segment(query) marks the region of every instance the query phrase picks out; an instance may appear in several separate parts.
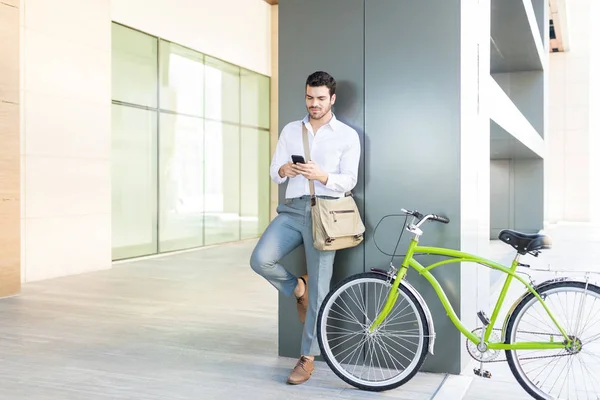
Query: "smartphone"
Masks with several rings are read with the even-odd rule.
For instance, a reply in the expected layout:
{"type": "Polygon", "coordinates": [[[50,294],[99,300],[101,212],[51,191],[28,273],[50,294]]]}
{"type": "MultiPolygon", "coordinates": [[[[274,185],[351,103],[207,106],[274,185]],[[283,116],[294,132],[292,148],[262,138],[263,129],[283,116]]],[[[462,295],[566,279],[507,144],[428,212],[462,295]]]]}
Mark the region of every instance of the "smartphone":
{"type": "Polygon", "coordinates": [[[305,160],[303,156],[299,155],[292,155],[292,162],[295,164],[299,163],[304,164],[305,164],[305,160]]]}

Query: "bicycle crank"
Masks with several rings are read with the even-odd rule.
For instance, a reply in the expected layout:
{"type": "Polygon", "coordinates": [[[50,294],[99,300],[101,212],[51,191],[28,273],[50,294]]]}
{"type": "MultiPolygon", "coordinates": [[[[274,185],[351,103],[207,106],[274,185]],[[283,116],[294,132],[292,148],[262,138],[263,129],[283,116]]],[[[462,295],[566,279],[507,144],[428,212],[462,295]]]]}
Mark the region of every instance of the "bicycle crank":
{"type": "MultiPolygon", "coordinates": [[[[500,350],[491,350],[486,347],[481,349],[474,343],[467,339],[466,342],[466,347],[469,354],[472,358],[480,362],[491,362],[495,360],[500,355],[500,350]]],[[[500,337],[496,332],[492,331],[490,338],[490,342],[500,342],[500,337]]],[[[477,336],[481,336],[484,328],[478,328],[471,331],[477,336]]]]}

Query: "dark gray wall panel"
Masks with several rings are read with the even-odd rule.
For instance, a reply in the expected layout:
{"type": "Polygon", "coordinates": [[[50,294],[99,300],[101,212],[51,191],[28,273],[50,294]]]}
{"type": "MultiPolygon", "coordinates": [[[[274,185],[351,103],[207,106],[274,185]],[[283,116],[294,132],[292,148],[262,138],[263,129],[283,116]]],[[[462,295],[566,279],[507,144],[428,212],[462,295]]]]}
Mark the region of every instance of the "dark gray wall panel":
{"type": "Polygon", "coordinates": [[[531,0],[534,11],[536,18],[537,25],[539,33],[543,41],[548,35],[544,33],[548,31],[545,28],[547,21],[546,15],[546,11],[548,7],[548,0],[531,0]]]}
{"type": "Polygon", "coordinates": [[[521,231],[529,233],[536,233],[543,228],[544,214],[544,160],[539,159],[537,160],[514,160],[514,213],[515,219],[514,223],[515,229],[521,231]]]}
{"type": "MultiPolygon", "coordinates": [[[[431,223],[426,225],[421,244],[460,248],[460,50],[460,2],[443,0],[366,0],[365,15],[365,130],[367,139],[365,145],[365,188],[366,220],[369,233],[365,245],[366,267],[387,267],[391,258],[380,253],[374,245],[372,230],[379,220],[387,214],[400,213],[401,208],[445,214],[453,221],[448,225],[431,223]]],[[[429,356],[424,367],[427,371],[460,372],[460,343],[459,334],[447,316],[438,298],[425,280],[413,272],[409,272],[408,278],[424,296],[430,307],[436,324],[437,338],[434,356],[429,356]]],[[[457,264],[435,270],[434,274],[445,290],[456,312],[460,317],[460,270],[457,264]]],[[[405,218],[389,218],[380,224],[376,239],[382,250],[392,253],[405,218]]],[[[397,254],[403,254],[409,240],[405,234],[397,254]]],[[[420,260],[427,263],[434,261],[432,256],[420,260]]]]}
{"type": "MultiPolygon", "coordinates": [[[[356,129],[364,145],[364,0],[280,0],[279,5],[279,131],[290,121],[302,119],[306,112],[304,97],[304,86],[307,75],[317,70],[324,70],[332,74],[338,82],[337,101],[333,111],[339,119],[356,129]]],[[[294,299],[283,296],[279,296],[279,354],[283,356],[295,357],[299,355],[302,326],[298,320],[294,299]]],[[[362,246],[337,252],[332,284],[349,275],[364,271],[364,251],[362,246]]],[[[285,267],[299,276],[305,271],[304,251],[302,247],[282,261],[285,267]]],[[[358,184],[354,191],[359,208],[364,216],[364,164],[361,160],[358,184]]],[[[281,186],[279,193],[280,202],[284,199],[285,186],[281,186]]]]}
{"type": "Polygon", "coordinates": [[[500,232],[505,229],[514,229],[513,190],[513,180],[512,161],[508,159],[491,160],[490,177],[490,185],[491,189],[490,200],[490,227],[491,231],[490,235],[490,239],[497,240],[500,232]]]}

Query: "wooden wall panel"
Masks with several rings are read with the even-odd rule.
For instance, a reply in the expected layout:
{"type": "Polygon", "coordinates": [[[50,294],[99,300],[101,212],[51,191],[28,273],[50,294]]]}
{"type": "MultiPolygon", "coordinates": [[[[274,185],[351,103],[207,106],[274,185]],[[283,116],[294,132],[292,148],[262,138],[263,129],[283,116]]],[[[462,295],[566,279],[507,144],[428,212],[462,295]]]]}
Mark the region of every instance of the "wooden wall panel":
{"type": "Polygon", "coordinates": [[[20,108],[19,104],[20,84],[20,16],[18,0],[1,0],[0,5],[0,153],[0,297],[17,294],[20,290],[21,277],[20,270],[20,243],[21,239],[20,226],[20,129],[20,108]]]}

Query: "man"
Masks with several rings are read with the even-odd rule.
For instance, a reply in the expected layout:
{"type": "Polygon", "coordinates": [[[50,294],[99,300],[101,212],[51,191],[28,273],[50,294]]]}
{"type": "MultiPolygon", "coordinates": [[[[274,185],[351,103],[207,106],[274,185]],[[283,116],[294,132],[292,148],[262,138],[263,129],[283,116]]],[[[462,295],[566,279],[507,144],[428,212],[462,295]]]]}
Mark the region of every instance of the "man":
{"type": "Polygon", "coordinates": [[[270,168],[270,175],[275,183],[282,184],[288,181],[285,204],[278,205],[278,214],[265,231],[254,250],[250,261],[251,267],[277,289],[288,296],[295,295],[300,319],[304,324],[301,346],[301,357],[287,380],[288,384],[299,384],[308,381],[314,369],[314,356],[320,354],[316,332],[316,320],[320,306],[330,287],[335,251],[318,251],[313,244],[309,180],[314,180],[316,197],[340,198],[355,187],[361,150],[359,138],[355,130],[336,119],[331,110],[336,100],[336,80],[326,72],[318,71],[307,77],[305,89],[305,96],[308,115],[302,120],[289,123],[282,130],[270,168]],[[280,260],[304,242],[307,265],[307,275],[297,278],[280,264],[280,260]],[[295,164],[291,161],[292,155],[305,156],[303,141],[302,124],[307,127],[311,161],[295,164]]]}

